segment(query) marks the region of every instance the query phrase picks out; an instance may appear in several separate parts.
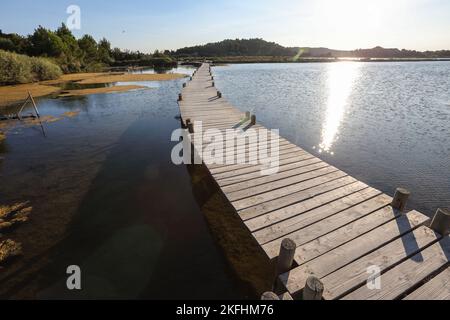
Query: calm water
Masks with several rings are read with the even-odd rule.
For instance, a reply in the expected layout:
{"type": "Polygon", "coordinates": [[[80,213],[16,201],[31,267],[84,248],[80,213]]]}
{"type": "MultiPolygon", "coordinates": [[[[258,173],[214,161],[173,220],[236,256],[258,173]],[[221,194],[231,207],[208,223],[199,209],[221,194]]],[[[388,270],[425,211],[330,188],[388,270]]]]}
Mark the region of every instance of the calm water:
{"type": "Polygon", "coordinates": [[[430,215],[434,213],[437,207],[450,207],[450,62],[390,63],[368,63],[342,62],[338,63],[298,64],[269,64],[233,65],[215,68],[217,86],[233,104],[243,110],[253,111],[261,122],[271,128],[280,128],[281,135],[353,176],[389,194],[393,194],[396,186],[406,186],[413,194],[409,206],[430,215]]]}
{"type": "MultiPolygon", "coordinates": [[[[170,135],[180,124],[174,117],[180,113],[176,101],[183,80],[146,83],[148,90],[62,99],[39,99],[40,114],[59,116],[68,111],[79,111],[80,115],[44,125],[46,138],[37,127],[12,130],[0,154],[0,203],[29,201],[33,208],[30,222],[20,227],[9,236],[23,243],[25,256],[0,273],[0,297],[69,298],[245,298],[249,296],[234,275],[220,248],[216,244],[195,198],[191,175],[185,167],[172,165],[170,159],[171,148],[170,135]],[[79,295],[67,294],[65,269],[70,263],[82,266],[84,290],[79,295]]],[[[450,62],[425,62],[421,63],[365,63],[236,65],[215,68],[216,84],[228,99],[241,109],[253,111],[266,126],[281,129],[281,134],[293,142],[361,180],[390,194],[396,186],[407,186],[413,193],[410,205],[430,215],[438,206],[450,206],[450,62]]],[[[193,70],[182,68],[176,71],[189,74],[193,70]]]]}
{"type": "MultiPolygon", "coordinates": [[[[185,166],[173,166],[170,157],[173,144],[170,139],[173,130],[179,127],[177,97],[185,78],[175,81],[143,83],[151,89],[114,94],[92,95],[83,98],[39,99],[38,104],[41,114],[59,116],[68,111],[80,111],[79,116],[45,124],[46,139],[39,128],[16,129],[9,134],[1,163],[0,203],[28,200],[33,207],[30,222],[21,226],[9,236],[24,243],[24,256],[9,268],[0,272],[0,297],[67,298],[156,298],[184,299],[245,298],[219,247],[215,243],[204,217],[193,195],[191,177],[185,166]],[[67,265],[80,265],[83,273],[83,292],[70,295],[65,287],[67,265]]],[[[191,73],[192,69],[179,69],[179,72],[191,73]]]]}

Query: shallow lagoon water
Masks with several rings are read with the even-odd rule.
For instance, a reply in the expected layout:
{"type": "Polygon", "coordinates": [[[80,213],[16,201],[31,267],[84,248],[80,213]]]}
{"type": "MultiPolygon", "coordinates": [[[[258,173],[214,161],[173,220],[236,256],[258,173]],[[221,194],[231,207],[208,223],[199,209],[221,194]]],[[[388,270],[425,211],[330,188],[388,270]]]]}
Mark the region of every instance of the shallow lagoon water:
{"type": "MultiPolygon", "coordinates": [[[[171,150],[175,143],[170,141],[172,131],[179,128],[177,95],[185,79],[172,81],[143,83],[150,89],[112,94],[104,94],[81,97],[56,99],[42,98],[37,101],[41,114],[58,117],[68,111],[80,111],[78,116],[44,124],[45,138],[40,128],[16,128],[9,133],[0,165],[0,200],[3,204],[18,201],[29,201],[33,208],[30,221],[8,236],[23,243],[24,256],[8,268],[0,271],[0,297],[51,298],[117,298],[188,299],[245,298],[219,247],[215,243],[205,219],[193,195],[191,177],[186,167],[173,165],[170,158],[171,150]],[[65,285],[67,265],[79,265],[82,271],[83,291],[69,293],[65,285]]],[[[185,73],[193,70],[184,68],[185,73]]]]}

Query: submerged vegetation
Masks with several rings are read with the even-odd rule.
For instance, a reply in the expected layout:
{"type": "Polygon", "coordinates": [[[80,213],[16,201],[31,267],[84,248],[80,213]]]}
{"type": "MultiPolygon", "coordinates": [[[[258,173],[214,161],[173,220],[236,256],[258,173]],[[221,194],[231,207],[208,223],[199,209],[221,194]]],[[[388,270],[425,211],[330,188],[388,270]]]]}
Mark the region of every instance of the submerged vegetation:
{"type": "Polygon", "coordinates": [[[10,239],[3,240],[2,238],[4,233],[8,232],[19,225],[23,223],[28,221],[29,217],[28,217],[32,210],[33,209],[27,205],[29,204],[25,202],[23,203],[19,203],[9,206],[0,206],[0,266],[7,262],[11,259],[22,254],[22,248],[21,244],[10,239]]]}

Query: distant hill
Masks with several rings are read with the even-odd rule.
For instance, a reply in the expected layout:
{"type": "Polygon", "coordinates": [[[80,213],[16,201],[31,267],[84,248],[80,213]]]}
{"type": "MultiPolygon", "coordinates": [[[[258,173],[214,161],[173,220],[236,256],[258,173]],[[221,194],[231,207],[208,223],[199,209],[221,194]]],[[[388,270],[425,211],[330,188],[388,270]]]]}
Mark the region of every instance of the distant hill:
{"type": "Polygon", "coordinates": [[[337,50],[326,48],[294,47],[284,47],[276,43],[257,38],[255,39],[237,39],[233,40],[229,39],[219,42],[178,49],[172,53],[176,56],[206,57],[261,56],[259,57],[270,56],[308,58],[339,58],[343,57],[354,58],[450,58],[450,50],[432,51],[426,51],[422,52],[418,51],[393,48],[383,48],[378,46],[371,49],[343,50],[337,50]]]}
{"type": "Polygon", "coordinates": [[[216,56],[218,57],[223,56],[288,56],[295,55],[295,51],[289,48],[286,48],[273,42],[268,42],[261,39],[240,39],[232,40],[228,39],[220,42],[212,43],[179,49],[175,53],[175,55],[182,56],[201,56],[199,57],[216,56]]]}

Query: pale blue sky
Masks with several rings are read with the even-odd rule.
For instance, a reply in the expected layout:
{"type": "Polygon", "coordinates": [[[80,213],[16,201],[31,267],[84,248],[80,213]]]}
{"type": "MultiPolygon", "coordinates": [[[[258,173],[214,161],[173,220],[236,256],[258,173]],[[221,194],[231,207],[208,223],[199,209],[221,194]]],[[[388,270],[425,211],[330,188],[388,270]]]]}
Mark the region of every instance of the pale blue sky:
{"type": "Polygon", "coordinates": [[[137,0],[120,1],[114,0],[33,0],[2,1],[0,12],[0,28],[5,32],[16,32],[20,34],[30,34],[38,24],[53,29],[67,19],[66,8],[73,3],[81,8],[81,30],[73,32],[78,36],[87,33],[98,39],[104,36],[110,40],[114,46],[150,52],[156,49],[174,49],[186,46],[218,41],[228,38],[241,38],[258,37],[287,46],[321,46],[338,49],[370,48],[377,45],[422,50],[450,49],[450,0],[267,0],[179,0],[167,1],[137,0]]]}

